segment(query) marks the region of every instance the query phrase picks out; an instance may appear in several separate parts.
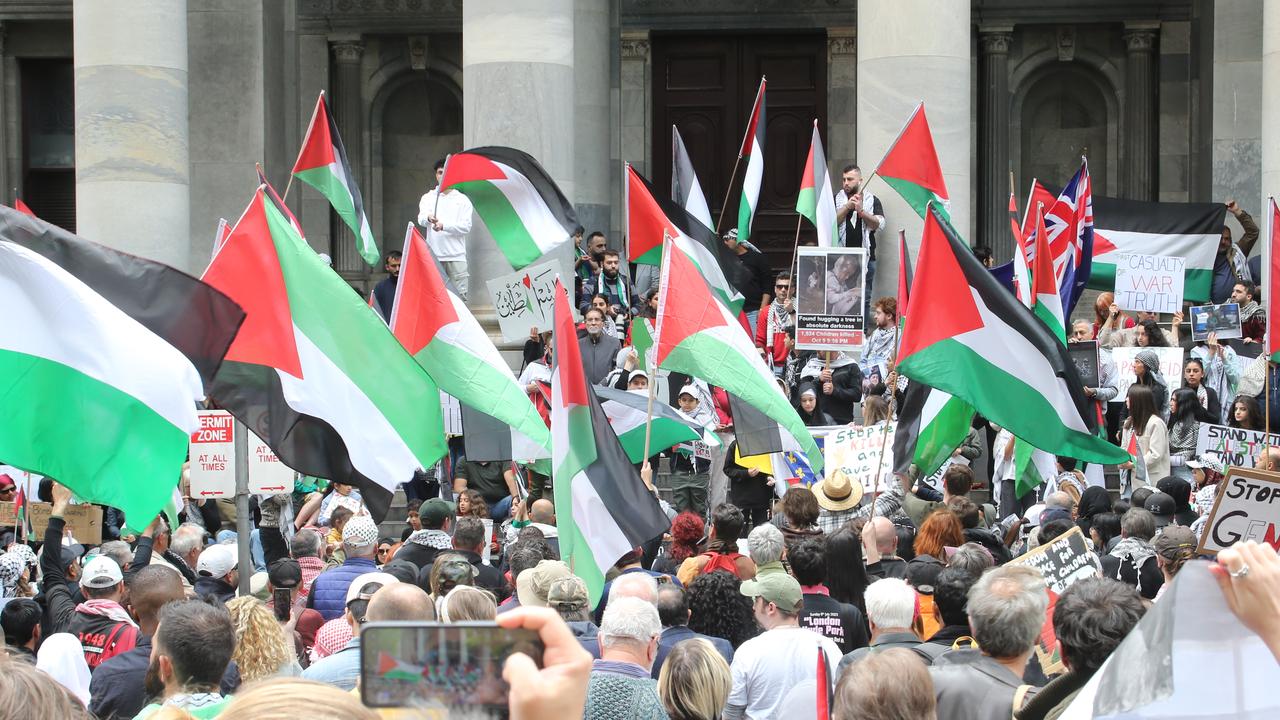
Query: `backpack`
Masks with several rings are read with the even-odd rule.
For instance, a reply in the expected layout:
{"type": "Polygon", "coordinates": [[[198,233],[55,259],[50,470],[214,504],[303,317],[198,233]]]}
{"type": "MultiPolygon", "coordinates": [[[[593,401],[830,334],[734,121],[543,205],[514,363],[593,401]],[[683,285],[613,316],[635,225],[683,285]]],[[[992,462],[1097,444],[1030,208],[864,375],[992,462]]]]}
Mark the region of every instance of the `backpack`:
{"type": "Polygon", "coordinates": [[[82,633],[80,639],[86,650],[85,655],[86,663],[91,671],[113,657],[120,655],[133,649],[137,645],[138,629],[129,623],[120,622],[115,625],[105,637],[82,633]]]}

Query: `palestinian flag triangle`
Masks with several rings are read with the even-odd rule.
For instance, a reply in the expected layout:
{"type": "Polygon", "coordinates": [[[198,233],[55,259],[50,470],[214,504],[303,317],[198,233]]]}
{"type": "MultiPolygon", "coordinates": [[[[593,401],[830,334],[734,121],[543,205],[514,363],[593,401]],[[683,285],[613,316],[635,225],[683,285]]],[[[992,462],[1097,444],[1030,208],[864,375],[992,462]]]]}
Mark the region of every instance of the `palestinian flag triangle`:
{"type": "Polygon", "coordinates": [[[295,177],[313,187],[328,199],[333,208],[355,235],[358,252],[369,265],[376,266],[381,257],[363,204],[363,200],[337,128],[328,109],[323,91],[319,97],[304,141],[292,173],[295,177]]]}
{"type": "MultiPolygon", "coordinates": [[[[646,392],[621,390],[602,386],[593,386],[594,390],[601,403],[610,425],[616,433],[623,448],[632,463],[640,463],[645,460],[644,453],[647,411],[648,405],[646,392]]],[[[654,453],[682,443],[707,440],[714,444],[719,442],[714,433],[700,426],[689,416],[665,403],[660,401],[653,404],[650,451],[654,453]]]]}
{"type": "Polygon", "coordinates": [[[249,314],[209,392],[219,406],[229,411],[269,445],[284,464],[301,473],[357,486],[376,521],[382,521],[398,483],[410,480],[416,470],[429,467],[445,452],[439,393],[433,381],[364,302],[299,236],[260,188],[204,275],[205,281],[227,293],[249,314]]]}
{"type": "Polygon", "coordinates": [[[943,175],[925,113],[923,101],[915,109],[897,138],[875,170],[921,217],[925,217],[928,204],[932,201],[944,213],[949,200],[943,175]]]}
{"type": "Polygon", "coordinates": [[[599,601],[605,582],[605,573],[622,555],[663,534],[670,525],[655,496],[647,490],[609,425],[601,404],[585,379],[570,303],[562,282],[557,281],[553,331],[554,359],[552,374],[552,459],[555,505],[561,555],[573,573],[585,581],[592,606],[599,601]]]}
{"type": "Polygon", "coordinates": [[[658,366],[690,375],[722,388],[778,423],[782,433],[790,435],[798,448],[809,458],[815,472],[822,470],[822,455],[813,438],[786,397],[743,328],[716,297],[690,257],[674,245],[669,245],[663,257],[655,335],[658,366]]]}
{"type": "Polygon", "coordinates": [[[428,669],[424,666],[420,666],[398,660],[385,651],[379,651],[378,656],[377,673],[379,677],[385,680],[396,680],[413,683],[422,683],[428,669]]]}
{"type": "Polygon", "coordinates": [[[1044,208],[1040,204],[1036,210],[1036,220],[1034,241],[1035,247],[1035,256],[1032,273],[1032,286],[1033,312],[1056,339],[1063,344],[1067,341],[1062,301],[1059,294],[1053,257],[1050,251],[1048,238],[1044,220],[1044,208]]]}
{"type": "Polygon", "coordinates": [[[664,237],[670,237],[674,245],[689,256],[718,299],[738,315],[745,300],[738,288],[750,282],[749,275],[736,254],[725,246],[710,228],[704,225],[677,204],[656,194],[652,185],[632,167],[627,165],[627,233],[630,246],[629,259],[639,263],[656,264],[660,262],[664,237]]]}
{"type": "Polygon", "coordinates": [[[438,262],[411,222],[407,227],[390,326],[393,334],[426,371],[442,390],[467,405],[508,425],[549,450],[550,436],[546,426],[493,343],[458,295],[450,288],[438,262]]]}
{"type": "Polygon", "coordinates": [[[19,211],[32,217],[37,217],[36,215],[26,203],[19,198],[15,198],[14,204],[14,208],[19,211]]]}
{"type": "Polygon", "coordinates": [[[815,118],[810,149],[802,178],[795,211],[808,219],[816,229],[818,247],[831,247],[834,243],[833,238],[837,237],[836,211],[834,201],[834,194],[821,141],[817,120],[815,118]]]}
{"type": "Polygon", "coordinates": [[[81,499],[121,509],[132,528],[143,528],[168,502],[187,454],[189,434],[198,428],[196,410],[246,314],[221,292],[171,267],[90,242],[16,210],[0,207],[0,291],[5,315],[0,336],[0,396],[3,400],[3,420],[0,424],[0,457],[17,468],[57,478],[81,499]]]}
{"type": "Polygon", "coordinates": [[[746,168],[742,188],[738,218],[738,241],[745,241],[749,239],[753,218],[757,207],[763,179],[764,151],[766,124],[766,79],[762,76],[739,156],[746,159],[746,168]]]}
{"type": "Polygon", "coordinates": [[[578,222],[574,208],[540,164],[527,153],[508,147],[481,147],[454,154],[447,159],[439,190],[456,189],[468,197],[475,211],[514,269],[521,269],[569,240],[578,222]]]}
{"type": "Polygon", "coordinates": [[[937,210],[932,206],[926,214],[921,249],[911,290],[912,301],[931,308],[930,312],[910,312],[905,325],[897,369],[908,377],[957,396],[994,423],[1047,452],[1093,462],[1114,464],[1126,461],[1125,452],[1094,435],[1096,422],[1077,374],[1064,346],[984,268],[937,210]]]}

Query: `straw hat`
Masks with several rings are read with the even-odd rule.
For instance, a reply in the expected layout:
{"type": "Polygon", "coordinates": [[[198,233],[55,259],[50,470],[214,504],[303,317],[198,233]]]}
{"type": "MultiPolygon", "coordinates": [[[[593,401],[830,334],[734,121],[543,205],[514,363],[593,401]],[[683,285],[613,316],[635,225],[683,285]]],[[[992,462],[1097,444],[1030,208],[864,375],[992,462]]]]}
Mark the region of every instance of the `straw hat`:
{"type": "Polygon", "coordinates": [[[852,483],[846,473],[842,470],[837,469],[829,479],[825,479],[814,484],[812,489],[821,508],[834,512],[845,510],[858,506],[863,498],[863,489],[860,483],[852,483]]]}

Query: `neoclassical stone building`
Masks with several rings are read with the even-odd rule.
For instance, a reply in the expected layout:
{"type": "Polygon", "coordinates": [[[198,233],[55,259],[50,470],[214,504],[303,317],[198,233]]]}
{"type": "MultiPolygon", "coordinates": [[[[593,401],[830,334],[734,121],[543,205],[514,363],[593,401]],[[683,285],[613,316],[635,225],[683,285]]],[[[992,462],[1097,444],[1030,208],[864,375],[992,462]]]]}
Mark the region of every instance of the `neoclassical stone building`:
{"type": "MultiPolygon", "coordinates": [[[[1280,2],[1237,0],[739,0],[0,0],[0,183],[7,203],[15,191],[40,214],[85,235],[199,272],[207,260],[218,217],[234,221],[252,193],[256,161],[282,192],[318,91],[327,91],[383,250],[398,247],[439,157],[465,147],[493,144],[518,146],[538,157],[577,206],[583,223],[622,243],[621,161],[630,161],[662,188],[670,181],[671,124],[679,126],[715,213],[727,195],[734,215],[737,187],[726,188],[760,75],[769,76],[766,167],[756,240],[783,266],[795,234],[794,200],[814,117],[821,126],[834,176],[849,161],[874,166],[917,101],[925,100],[959,227],[971,241],[1010,255],[1006,208],[1011,172],[1022,196],[1031,177],[1061,184],[1087,154],[1098,194],[1167,201],[1236,199],[1256,214],[1265,194],[1280,192],[1280,2]]],[[[377,280],[319,194],[295,184],[288,197],[316,249],[331,253],[339,270],[361,289],[377,280]]],[[[489,238],[472,237],[473,285],[506,269],[489,238]]],[[[890,231],[902,226],[917,243],[920,223],[884,184],[871,184],[886,206],[890,231]]],[[[881,283],[896,272],[896,253],[886,250],[880,263],[881,283]]]]}

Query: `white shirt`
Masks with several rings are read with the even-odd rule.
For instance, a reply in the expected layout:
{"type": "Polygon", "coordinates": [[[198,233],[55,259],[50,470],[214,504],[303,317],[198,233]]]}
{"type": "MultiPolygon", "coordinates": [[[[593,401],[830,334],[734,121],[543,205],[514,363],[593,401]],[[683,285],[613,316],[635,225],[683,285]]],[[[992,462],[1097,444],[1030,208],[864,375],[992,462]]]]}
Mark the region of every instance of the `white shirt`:
{"type": "Polygon", "coordinates": [[[814,678],[819,647],[826,653],[829,673],[834,686],[835,670],[842,658],[838,646],[831,640],[813,631],[795,626],[783,626],[765,632],[743,643],[735,653],[731,666],[732,686],[722,717],[728,720],[739,718],[763,719],[779,717],[788,690],[800,682],[814,678]]]}
{"type": "Polygon", "coordinates": [[[424,228],[426,241],[440,262],[457,262],[466,260],[466,237],[472,226],[473,206],[467,197],[458,191],[450,191],[440,194],[437,189],[432,189],[421,198],[419,206],[418,224],[424,228]],[[428,218],[434,213],[443,226],[441,231],[434,230],[428,218]]]}

